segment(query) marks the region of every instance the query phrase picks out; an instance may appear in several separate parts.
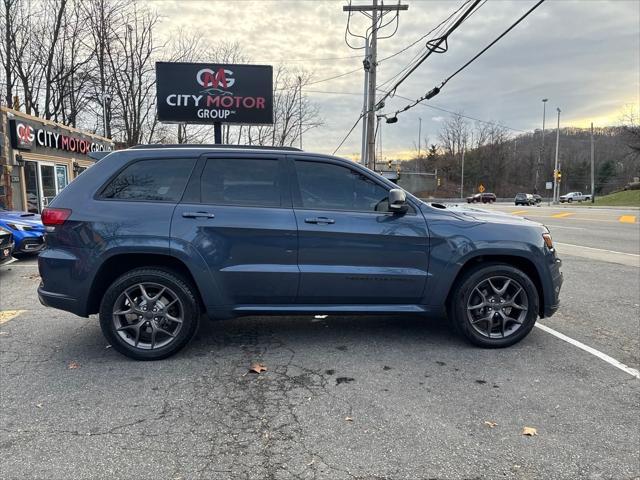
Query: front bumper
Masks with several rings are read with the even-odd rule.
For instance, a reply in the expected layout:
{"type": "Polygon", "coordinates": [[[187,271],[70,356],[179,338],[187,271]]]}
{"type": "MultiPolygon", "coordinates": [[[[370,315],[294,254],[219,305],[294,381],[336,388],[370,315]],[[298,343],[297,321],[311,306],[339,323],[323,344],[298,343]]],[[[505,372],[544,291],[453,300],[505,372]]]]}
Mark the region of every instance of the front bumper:
{"type": "Polygon", "coordinates": [[[12,254],[14,246],[13,242],[10,243],[1,245],[0,248],[0,264],[3,264],[8,261],[12,259],[12,254]]]}
{"type": "Polygon", "coordinates": [[[564,279],[563,274],[561,271],[562,261],[554,255],[553,258],[553,263],[550,269],[550,288],[546,289],[545,294],[545,298],[543,314],[543,318],[549,317],[556,313],[560,305],[560,298],[559,298],[561,289],[564,279]]]}
{"type": "Polygon", "coordinates": [[[22,253],[36,253],[42,250],[45,246],[44,238],[42,235],[38,237],[27,237],[18,242],[15,248],[15,252],[22,253]]]}

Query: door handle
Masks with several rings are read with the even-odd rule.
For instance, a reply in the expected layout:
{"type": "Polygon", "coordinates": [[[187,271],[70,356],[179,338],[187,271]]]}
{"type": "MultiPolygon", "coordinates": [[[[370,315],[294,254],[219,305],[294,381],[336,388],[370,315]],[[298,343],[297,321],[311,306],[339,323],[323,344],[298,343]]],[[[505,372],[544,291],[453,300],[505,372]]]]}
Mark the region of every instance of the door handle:
{"type": "Polygon", "coordinates": [[[324,217],[314,217],[312,218],[307,218],[305,219],[305,223],[316,224],[334,224],[335,220],[330,218],[324,217]]]}
{"type": "Polygon", "coordinates": [[[215,214],[208,212],[183,212],[181,217],[188,218],[215,218],[215,214]]]}

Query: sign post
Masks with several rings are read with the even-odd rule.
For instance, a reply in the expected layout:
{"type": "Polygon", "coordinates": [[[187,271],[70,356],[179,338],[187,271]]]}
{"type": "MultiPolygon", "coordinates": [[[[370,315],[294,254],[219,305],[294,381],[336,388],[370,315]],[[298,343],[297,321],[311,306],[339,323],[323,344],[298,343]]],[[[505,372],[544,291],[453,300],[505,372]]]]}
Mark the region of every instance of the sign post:
{"type": "MultiPolygon", "coordinates": [[[[547,181],[545,186],[547,191],[549,191],[553,189],[553,182],[551,182],[547,181]]],[[[548,197],[548,206],[550,206],[551,202],[550,197],[548,197]]]]}
{"type": "Polygon", "coordinates": [[[188,63],[156,62],[157,89],[157,107],[158,119],[163,122],[175,123],[214,124],[215,144],[222,143],[222,123],[238,125],[242,124],[269,125],[273,124],[273,71],[271,66],[263,65],[217,64],[188,63]]]}

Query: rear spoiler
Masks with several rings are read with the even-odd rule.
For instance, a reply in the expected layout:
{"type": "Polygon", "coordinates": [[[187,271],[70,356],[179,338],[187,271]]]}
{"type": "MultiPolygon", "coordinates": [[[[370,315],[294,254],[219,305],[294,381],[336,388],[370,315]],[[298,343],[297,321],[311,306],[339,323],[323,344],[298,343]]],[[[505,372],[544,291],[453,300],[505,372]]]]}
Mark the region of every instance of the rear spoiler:
{"type": "Polygon", "coordinates": [[[110,151],[93,151],[88,153],[88,156],[97,162],[109,154],[113,152],[110,151]]]}

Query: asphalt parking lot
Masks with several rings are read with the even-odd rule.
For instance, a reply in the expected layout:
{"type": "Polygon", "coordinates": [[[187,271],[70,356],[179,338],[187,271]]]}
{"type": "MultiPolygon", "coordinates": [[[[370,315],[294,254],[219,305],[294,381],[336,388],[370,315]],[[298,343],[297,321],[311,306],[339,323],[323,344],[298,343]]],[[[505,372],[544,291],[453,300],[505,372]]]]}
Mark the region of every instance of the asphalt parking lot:
{"type": "Polygon", "coordinates": [[[565,281],[560,313],[539,323],[626,365],[627,371],[538,327],[520,344],[505,350],[483,350],[468,345],[452,333],[444,320],[390,317],[301,317],[251,318],[203,324],[195,340],[178,355],[160,362],[133,362],[115,352],[105,343],[95,318],[85,319],[39,306],[35,292],[39,279],[34,259],[0,267],[0,472],[3,479],[309,479],[445,479],[544,478],[631,479],[640,477],[640,381],[632,372],[640,367],[640,211],[604,209],[492,206],[488,208],[525,216],[549,224],[564,264],[565,281]],[[247,373],[252,362],[262,362],[268,370],[260,374],[247,373]],[[537,436],[522,436],[524,426],[536,428],[537,436]]]}

